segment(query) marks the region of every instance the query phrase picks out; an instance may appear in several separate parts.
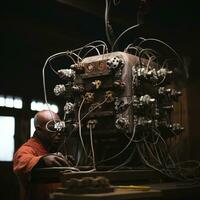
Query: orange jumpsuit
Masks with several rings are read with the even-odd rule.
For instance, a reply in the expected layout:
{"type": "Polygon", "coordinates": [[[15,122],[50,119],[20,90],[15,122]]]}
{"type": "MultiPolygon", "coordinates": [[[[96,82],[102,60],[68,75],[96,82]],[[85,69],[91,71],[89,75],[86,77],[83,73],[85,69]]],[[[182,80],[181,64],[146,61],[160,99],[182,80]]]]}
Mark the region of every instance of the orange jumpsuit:
{"type": "Polygon", "coordinates": [[[25,143],[20,147],[14,155],[13,162],[13,170],[14,172],[17,176],[19,180],[20,188],[20,199],[23,200],[27,200],[31,199],[30,194],[31,193],[32,193],[30,186],[30,173],[34,166],[37,164],[41,157],[48,153],[47,151],[37,138],[33,138],[35,137],[31,138],[25,143]]]}

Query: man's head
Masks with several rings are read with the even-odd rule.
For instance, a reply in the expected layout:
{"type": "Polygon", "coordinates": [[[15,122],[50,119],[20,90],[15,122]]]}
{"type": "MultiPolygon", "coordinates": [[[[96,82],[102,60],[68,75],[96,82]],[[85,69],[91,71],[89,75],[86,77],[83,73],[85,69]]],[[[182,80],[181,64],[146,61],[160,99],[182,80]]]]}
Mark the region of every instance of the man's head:
{"type": "Polygon", "coordinates": [[[49,110],[42,110],[44,111],[40,111],[35,115],[34,120],[34,125],[36,130],[36,134],[35,136],[41,140],[42,144],[46,146],[48,148],[54,148],[58,147],[62,140],[62,136],[59,132],[55,130],[54,126],[56,122],[60,121],[60,117],[55,113],[49,110]]]}

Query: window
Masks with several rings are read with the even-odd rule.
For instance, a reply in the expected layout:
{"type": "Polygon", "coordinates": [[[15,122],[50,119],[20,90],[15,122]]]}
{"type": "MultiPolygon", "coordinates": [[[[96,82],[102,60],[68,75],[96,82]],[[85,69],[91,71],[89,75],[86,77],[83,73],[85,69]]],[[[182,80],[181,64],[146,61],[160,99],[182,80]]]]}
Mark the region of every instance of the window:
{"type": "Polygon", "coordinates": [[[15,124],[15,119],[14,117],[6,116],[0,116],[0,123],[1,131],[0,148],[0,161],[12,161],[14,150],[14,142],[15,124]]]}
{"type": "Polygon", "coordinates": [[[5,98],[5,107],[13,108],[14,104],[13,97],[9,96],[8,96],[6,97],[5,98]]]}
{"type": "Polygon", "coordinates": [[[15,97],[13,102],[14,104],[14,108],[21,109],[22,107],[22,99],[18,97],[15,97]]]}
{"type": "Polygon", "coordinates": [[[5,100],[4,96],[0,95],[0,107],[4,107],[5,105],[5,100]]]}
{"type": "Polygon", "coordinates": [[[30,137],[32,137],[34,133],[35,129],[34,124],[34,118],[31,118],[30,123],[30,137]]]}
{"type": "Polygon", "coordinates": [[[19,97],[8,96],[0,95],[0,107],[5,107],[12,108],[21,109],[23,105],[22,99],[19,97]]]}
{"type": "Polygon", "coordinates": [[[31,103],[31,110],[36,111],[47,110],[51,109],[49,110],[56,112],[54,113],[58,113],[58,106],[54,104],[48,104],[47,106],[47,104],[40,101],[36,101],[34,99],[31,103]]]}

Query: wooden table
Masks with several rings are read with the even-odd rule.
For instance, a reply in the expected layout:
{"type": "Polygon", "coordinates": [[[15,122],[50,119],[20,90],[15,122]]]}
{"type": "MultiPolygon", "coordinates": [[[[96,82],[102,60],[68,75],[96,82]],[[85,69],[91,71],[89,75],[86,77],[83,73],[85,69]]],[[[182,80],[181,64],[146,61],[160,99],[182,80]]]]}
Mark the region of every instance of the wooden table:
{"type": "Polygon", "coordinates": [[[139,199],[143,199],[147,200],[154,199],[159,199],[160,196],[161,198],[161,191],[152,189],[148,191],[141,191],[129,190],[121,189],[117,189],[113,192],[108,193],[92,194],[71,194],[59,192],[57,192],[50,194],[50,199],[55,200],[99,200],[130,200],[135,199],[133,200],[139,199]]]}

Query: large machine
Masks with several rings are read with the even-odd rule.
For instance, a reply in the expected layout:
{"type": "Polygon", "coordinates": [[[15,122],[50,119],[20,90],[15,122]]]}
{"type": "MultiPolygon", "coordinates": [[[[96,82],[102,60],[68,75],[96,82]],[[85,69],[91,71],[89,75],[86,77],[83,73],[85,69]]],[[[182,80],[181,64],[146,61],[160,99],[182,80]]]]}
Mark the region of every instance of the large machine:
{"type": "Polygon", "coordinates": [[[97,40],[77,49],[58,53],[51,56],[46,60],[43,70],[43,77],[45,100],[47,103],[47,97],[44,72],[47,66],[50,66],[54,73],[58,76],[60,83],[54,87],[54,95],[62,98],[66,102],[62,105],[63,113],[63,119],[59,122],[55,122],[55,130],[62,131],[65,136],[65,140],[58,151],[74,156],[76,168],[87,167],[91,170],[106,170],[113,171],[117,170],[141,168],[147,166],[171,178],[183,179],[182,174],[178,173],[177,159],[169,145],[173,142],[172,138],[176,138],[181,134],[184,129],[182,122],[182,111],[176,109],[182,93],[180,87],[186,79],[186,75],[183,61],[176,51],[170,46],[162,41],[152,38],[137,38],[135,42],[131,43],[123,50],[115,51],[116,44],[126,32],[134,29],[140,26],[143,22],[143,9],[145,5],[145,1],[141,1],[141,5],[138,12],[138,23],[124,31],[114,42],[111,42],[112,30],[108,17],[108,13],[111,3],[110,1],[106,1],[105,18],[105,28],[108,41],[111,47],[110,50],[105,42],[97,40]],[[69,62],[65,66],[55,70],[55,66],[52,61],[60,57],[67,58],[69,62]]]}
{"type": "Polygon", "coordinates": [[[76,163],[76,167],[87,166],[93,170],[100,169],[106,170],[127,169],[132,169],[144,166],[144,164],[168,176],[174,176],[169,169],[174,169],[176,165],[172,157],[168,148],[168,140],[179,135],[185,129],[178,121],[174,121],[172,116],[175,102],[178,102],[181,91],[177,90],[177,85],[183,77],[180,72],[181,66],[180,60],[175,59],[175,63],[168,59],[162,59],[157,56],[157,52],[152,49],[139,46],[129,46],[122,52],[118,51],[109,53],[105,52],[106,46],[102,41],[96,41],[102,45],[87,45],[77,50],[62,53],[62,55],[70,57],[73,63],[65,68],[57,70],[57,74],[61,83],[54,87],[54,92],[55,96],[61,96],[65,101],[63,107],[64,113],[62,121],[55,123],[55,128],[66,135],[66,139],[62,147],[65,146],[65,153],[73,155],[76,163]],[[102,53],[98,50],[98,46],[104,46],[102,53]],[[92,56],[84,56],[92,52],[92,56]],[[84,54],[83,58],[80,54],[84,54]]]}

